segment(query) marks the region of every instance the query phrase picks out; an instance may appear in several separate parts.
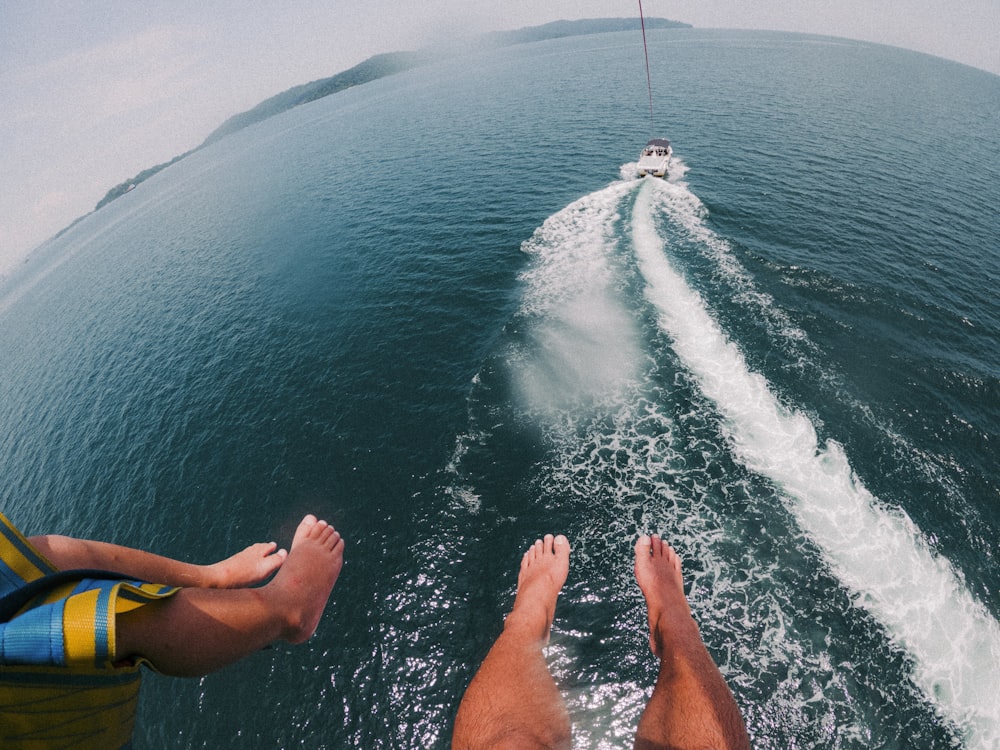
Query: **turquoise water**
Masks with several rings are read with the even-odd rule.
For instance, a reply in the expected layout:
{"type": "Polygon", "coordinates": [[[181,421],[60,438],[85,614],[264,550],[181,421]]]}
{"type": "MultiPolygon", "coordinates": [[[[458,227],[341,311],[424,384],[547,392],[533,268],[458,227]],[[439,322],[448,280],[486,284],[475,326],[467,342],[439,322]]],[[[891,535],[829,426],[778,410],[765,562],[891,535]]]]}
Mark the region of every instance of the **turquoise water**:
{"type": "Polygon", "coordinates": [[[658,530],[680,550],[701,632],[737,696],[756,748],[993,748],[999,741],[1000,539],[1000,304],[1000,78],[952,63],[885,47],[798,35],[677,30],[650,34],[659,133],[674,142],[677,167],[669,181],[633,180],[629,166],[649,135],[641,41],[618,33],[492,51],[385,79],[294,110],[191,155],[41,248],[0,291],[0,455],[4,458],[3,511],[24,529],[94,536],[198,560],[216,559],[256,539],[287,541],[306,510],[331,519],[348,539],[347,563],[317,635],[304,647],[277,647],[203,680],[146,679],[135,742],[141,747],[446,747],[456,704],[511,606],[520,552],[547,530],[567,533],[575,551],[548,654],[582,748],[626,748],[655,677],[641,597],[631,575],[630,546],[639,531],[658,530]]]}

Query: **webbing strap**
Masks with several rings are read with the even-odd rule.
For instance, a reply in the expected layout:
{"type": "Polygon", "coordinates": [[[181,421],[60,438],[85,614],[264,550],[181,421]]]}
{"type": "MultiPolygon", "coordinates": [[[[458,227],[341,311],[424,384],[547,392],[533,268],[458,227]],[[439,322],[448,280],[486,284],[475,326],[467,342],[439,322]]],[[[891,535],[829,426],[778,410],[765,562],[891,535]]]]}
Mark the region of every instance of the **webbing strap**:
{"type": "Polygon", "coordinates": [[[91,569],[79,569],[60,571],[46,575],[29,582],[4,596],[0,597],[0,622],[8,622],[25,606],[35,598],[65,583],[85,579],[108,580],[133,580],[128,576],[110,571],[91,569]]]}

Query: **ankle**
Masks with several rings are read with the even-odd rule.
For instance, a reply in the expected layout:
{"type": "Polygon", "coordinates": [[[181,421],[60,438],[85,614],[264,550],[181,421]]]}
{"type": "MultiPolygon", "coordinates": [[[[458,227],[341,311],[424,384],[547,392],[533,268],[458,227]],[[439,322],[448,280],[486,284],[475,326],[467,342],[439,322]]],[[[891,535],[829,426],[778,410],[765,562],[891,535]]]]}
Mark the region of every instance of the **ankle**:
{"type": "Polygon", "coordinates": [[[506,617],[503,630],[505,634],[537,640],[543,643],[547,641],[551,627],[551,619],[548,612],[542,607],[535,607],[521,606],[513,609],[506,617]]]}

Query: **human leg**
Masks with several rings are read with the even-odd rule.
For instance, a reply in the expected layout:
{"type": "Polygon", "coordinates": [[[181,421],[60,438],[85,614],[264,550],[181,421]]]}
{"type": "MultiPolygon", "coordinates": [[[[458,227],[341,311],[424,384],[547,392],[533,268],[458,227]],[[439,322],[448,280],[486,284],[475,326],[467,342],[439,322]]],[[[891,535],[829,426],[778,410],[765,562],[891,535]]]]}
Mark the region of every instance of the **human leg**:
{"type": "Polygon", "coordinates": [[[660,660],[660,668],[653,694],[640,719],[634,746],[638,750],[679,750],[683,748],[730,750],[750,748],[744,722],[728,686],[704,645],[684,594],[680,559],[672,548],[655,535],[651,536],[640,536],[635,546],[635,576],[647,602],[651,649],[660,660]]]}
{"type": "MultiPolygon", "coordinates": [[[[344,541],[331,525],[307,515],[298,527],[290,550],[273,579],[260,588],[217,589],[213,588],[183,588],[173,596],[116,616],[115,658],[120,661],[138,657],[147,658],[160,672],[177,676],[199,676],[223,667],[278,640],[301,643],[314,632],[343,564],[344,541]]],[[[256,555],[249,555],[244,563],[253,566],[256,555]]]]}
{"type": "Polygon", "coordinates": [[[557,597],[567,577],[570,549],[567,537],[546,535],[544,540],[538,540],[524,553],[520,567],[517,593],[512,610],[505,621],[504,628],[471,682],[461,702],[455,722],[452,745],[457,750],[476,750],[490,748],[566,748],[570,747],[571,731],[568,713],[544,658],[543,649],[549,638],[557,597]]]}
{"type": "Polygon", "coordinates": [[[175,560],[144,551],[109,543],[57,535],[44,535],[29,538],[28,542],[59,570],[96,569],[114,572],[128,578],[171,586],[222,588],[238,588],[260,583],[274,573],[285,560],[287,553],[273,542],[255,544],[226,559],[212,565],[198,565],[175,560]]]}

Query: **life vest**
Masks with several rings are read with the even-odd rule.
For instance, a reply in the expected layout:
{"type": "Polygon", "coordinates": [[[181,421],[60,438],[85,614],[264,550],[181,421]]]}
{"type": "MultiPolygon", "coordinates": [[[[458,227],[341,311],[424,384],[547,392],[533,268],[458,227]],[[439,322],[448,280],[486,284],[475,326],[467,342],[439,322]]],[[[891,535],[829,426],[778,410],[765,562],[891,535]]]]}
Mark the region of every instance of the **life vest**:
{"type": "Polygon", "coordinates": [[[129,748],[131,740],[141,675],[141,661],[114,664],[116,616],[173,594],[177,588],[122,579],[120,575],[98,571],[60,571],[43,557],[4,515],[0,513],[0,747],[21,750],[59,748],[129,748]]]}

